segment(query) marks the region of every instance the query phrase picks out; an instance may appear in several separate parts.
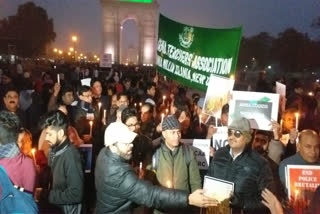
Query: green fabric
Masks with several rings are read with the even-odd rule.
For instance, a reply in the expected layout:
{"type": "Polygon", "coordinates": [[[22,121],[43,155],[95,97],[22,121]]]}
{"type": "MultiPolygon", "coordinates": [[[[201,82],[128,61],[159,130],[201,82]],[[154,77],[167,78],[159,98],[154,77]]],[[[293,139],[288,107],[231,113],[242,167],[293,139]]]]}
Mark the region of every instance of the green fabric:
{"type": "Polygon", "coordinates": [[[242,27],[227,29],[213,29],[189,26],[171,20],[160,14],[159,23],[159,27],[157,53],[157,67],[159,72],[164,75],[189,87],[195,88],[204,91],[206,91],[210,75],[213,74],[228,77],[235,74],[237,61],[241,38],[242,31],[242,27]]]}
{"type": "Polygon", "coordinates": [[[174,189],[178,189],[188,191],[189,193],[194,191],[197,189],[201,188],[201,180],[197,161],[195,157],[194,152],[190,148],[190,157],[191,159],[188,170],[182,146],[179,146],[171,155],[171,152],[163,143],[161,147],[160,147],[158,168],[156,174],[157,179],[161,185],[167,187],[167,181],[169,180],[173,186],[174,189]]]}

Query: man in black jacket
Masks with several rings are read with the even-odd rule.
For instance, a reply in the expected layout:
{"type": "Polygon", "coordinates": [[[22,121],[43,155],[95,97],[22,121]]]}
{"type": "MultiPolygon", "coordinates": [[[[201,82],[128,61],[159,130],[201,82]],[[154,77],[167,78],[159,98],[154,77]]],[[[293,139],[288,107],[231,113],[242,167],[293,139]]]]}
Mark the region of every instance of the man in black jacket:
{"type": "Polygon", "coordinates": [[[203,195],[203,190],[197,190],[190,195],[186,192],[178,190],[173,190],[151,185],[151,183],[139,179],[132,168],[127,161],[132,157],[132,142],[137,134],[129,130],[127,126],[120,122],[116,122],[109,125],[105,132],[105,145],[106,147],[101,150],[97,160],[95,172],[95,182],[97,193],[97,201],[96,212],[97,214],[104,213],[130,213],[132,208],[133,203],[144,205],[150,207],[160,208],[177,207],[187,207],[188,205],[193,205],[201,207],[216,206],[216,201],[203,195]]]}
{"type": "Polygon", "coordinates": [[[49,195],[49,203],[56,205],[66,214],[80,214],[82,205],[83,189],[84,178],[82,164],[79,152],[70,142],[67,136],[68,121],[67,116],[58,110],[48,113],[43,119],[42,124],[42,128],[45,128],[46,132],[45,140],[49,142],[50,148],[48,156],[48,164],[51,168],[52,176],[52,186],[49,195]]]}
{"type": "Polygon", "coordinates": [[[235,187],[233,195],[231,199],[231,206],[234,213],[269,213],[268,209],[262,204],[261,192],[266,188],[270,190],[274,191],[274,184],[271,170],[266,160],[259,154],[251,149],[249,144],[251,140],[251,133],[250,124],[248,120],[244,118],[235,119],[228,128],[228,141],[229,145],[218,150],[209,167],[208,175],[217,178],[233,182],[235,187]]]}

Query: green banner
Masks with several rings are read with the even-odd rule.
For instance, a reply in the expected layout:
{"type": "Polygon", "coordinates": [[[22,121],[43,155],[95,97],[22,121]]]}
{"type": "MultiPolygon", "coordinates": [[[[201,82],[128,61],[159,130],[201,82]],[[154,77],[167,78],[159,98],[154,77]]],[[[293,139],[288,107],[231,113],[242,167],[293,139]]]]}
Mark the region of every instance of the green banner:
{"type": "Polygon", "coordinates": [[[169,19],[160,14],[158,40],[157,49],[157,68],[160,73],[186,86],[206,91],[210,76],[212,74],[228,77],[235,74],[236,67],[242,31],[241,27],[229,29],[213,29],[197,27],[182,24],[169,19]]]}

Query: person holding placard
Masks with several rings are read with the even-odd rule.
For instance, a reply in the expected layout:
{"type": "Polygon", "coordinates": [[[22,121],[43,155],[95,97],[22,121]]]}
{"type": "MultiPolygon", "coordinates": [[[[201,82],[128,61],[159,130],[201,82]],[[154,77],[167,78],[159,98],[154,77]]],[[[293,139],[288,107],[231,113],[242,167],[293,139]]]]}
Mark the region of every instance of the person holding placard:
{"type": "Polygon", "coordinates": [[[279,168],[279,175],[283,186],[286,187],[285,170],[286,166],[289,165],[320,165],[320,157],[319,159],[320,149],[319,150],[320,143],[319,136],[315,131],[306,129],[308,130],[303,130],[300,134],[299,139],[299,143],[297,144],[297,148],[298,152],[294,155],[290,157],[285,159],[280,163],[279,168]]]}
{"type": "Polygon", "coordinates": [[[234,193],[230,200],[230,205],[234,213],[244,212],[245,213],[268,213],[268,209],[262,204],[261,192],[266,188],[267,188],[274,192],[274,183],[271,170],[266,160],[259,154],[251,149],[250,143],[252,138],[249,120],[242,118],[235,118],[228,127],[228,141],[229,145],[218,150],[210,164],[208,172],[208,176],[209,176],[235,183],[234,184],[234,193]]]}

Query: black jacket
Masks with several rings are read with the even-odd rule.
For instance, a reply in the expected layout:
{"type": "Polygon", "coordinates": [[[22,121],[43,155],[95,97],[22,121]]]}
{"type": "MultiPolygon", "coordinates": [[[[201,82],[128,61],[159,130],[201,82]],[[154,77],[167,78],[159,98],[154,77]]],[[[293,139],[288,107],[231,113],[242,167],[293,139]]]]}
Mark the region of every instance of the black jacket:
{"type": "Polygon", "coordinates": [[[82,202],[83,193],[84,177],[83,171],[82,164],[79,151],[70,143],[68,139],[60,145],[50,149],[48,158],[52,173],[52,187],[49,196],[49,202],[53,204],[60,205],[65,205],[78,204],[82,202]]]}
{"type": "Polygon", "coordinates": [[[118,155],[111,152],[109,148],[103,148],[98,155],[95,172],[95,182],[97,193],[97,197],[96,214],[104,213],[102,214],[111,213],[131,213],[132,202],[150,207],[160,208],[177,207],[186,207],[188,203],[188,193],[183,191],[175,190],[170,190],[156,186],[151,185],[149,182],[143,180],[139,180],[132,168],[127,162],[127,161],[118,155]]]}
{"type": "Polygon", "coordinates": [[[226,146],[217,151],[214,158],[210,164],[208,174],[209,176],[229,181],[234,183],[234,194],[231,200],[231,206],[235,214],[241,209],[248,213],[269,213],[267,208],[261,203],[262,198],[261,196],[261,192],[265,187],[274,192],[274,185],[272,172],[266,160],[261,155],[254,151],[248,146],[245,149],[234,161],[230,153],[230,146],[226,146]]]}

